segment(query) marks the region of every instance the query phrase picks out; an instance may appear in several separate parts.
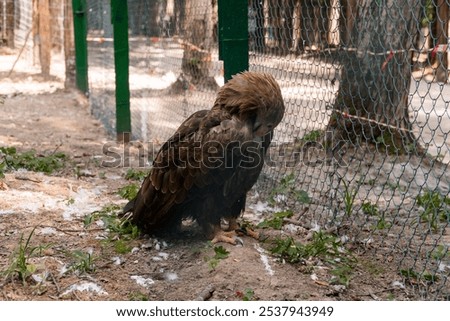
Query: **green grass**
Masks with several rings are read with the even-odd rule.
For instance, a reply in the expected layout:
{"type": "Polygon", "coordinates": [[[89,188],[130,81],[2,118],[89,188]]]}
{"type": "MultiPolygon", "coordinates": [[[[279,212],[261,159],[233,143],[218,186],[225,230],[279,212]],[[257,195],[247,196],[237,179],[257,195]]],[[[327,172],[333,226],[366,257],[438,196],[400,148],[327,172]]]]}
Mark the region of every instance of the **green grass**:
{"type": "Polygon", "coordinates": [[[372,204],[371,202],[364,202],[361,207],[363,213],[372,216],[377,216],[379,212],[379,210],[376,204],[372,204]]]}
{"type": "Polygon", "coordinates": [[[330,272],[333,276],[331,282],[348,286],[354,267],[355,258],[343,247],[339,238],[330,234],[322,232],[314,232],[313,236],[310,242],[303,244],[296,241],[290,236],[278,237],[274,239],[272,245],[269,250],[273,255],[289,263],[298,263],[312,257],[316,257],[327,263],[331,268],[330,272]]]}
{"type": "Polygon", "coordinates": [[[38,153],[34,150],[18,153],[15,147],[0,147],[0,178],[4,177],[4,173],[12,170],[25,169],[30,171],[39,172],[50,174],[64,167],[67,157],[64,153],[56,152],[46,156],[38,153]]]}
{"type": "Polygon", "coordinates": [[[214,256],[212,257],[205,257],[205,261],[207,261],[208,265],[211,270],[215,270],[215,269],[221,260],[226,259],[229,255],[229,251],[224,248],[224,247],[220,245],[221,246],[214,246],[213,248],[214,252],[214,256]]]}
{"type": "Polygon", "coordinates": [[[319,130],[312,130],[304,135],[300,140],[304,142],[317,142],[320,138],[322,134],[323,133],[319,130]]]}
{"type": "Polygon", "coordinates": [[[143,171],[130,168],[131,169],[128,169],[125,175],[125,179],[130,180],[139,181],[143,181],[147,176],[149,173],[149,171],[143,171]]]}
{"type": "Polygon", "coordinates": [[[420,220],[429,224],[432,229],[436,231],[440,222],[444,223],[446,222],[450,222],[450,197],[448,196],[442,195],[437,191],[428,190],[416,197],[416,201],[417,205],[423,207],[423,211],[420,215],[420,220]]]}
{"type": "Polygon", "coordinates": [[[357,195],[358,189],[359,188],[351,188],[349,183],[348,183],[343,180],[344,190],[342,193],[344,208],[344,212],[347,217],[350,217],[353,212],[355,200],[357,195]]]}
{"type": "Polygon", "coordinates": [[[400,274],[409,282],[414,284],[419,282],[422,281],[429,284],[435,283],[438,279],[438,276],[427,271],[425,271],[421,273],[417,272],[411,268],[407,269],[404,269],[400,270],[400,274]]]}
{"type": "Polygon", "coordinates": [[[293,215],[293,211],[288,210],[286,211],[285,211],[274,213],[270,219],[266,219],[257,225],[258,228],[272,228],[278,230],[282,229],[283,223],[283,219],[291,217],[293,215]]]}
{"type": "Polygon", "coordinates": [[[450,251],[449,246],[441,244],[437,246],[436,247],[436,248],[429,253],[429,256],[434,259],[438,261],[440,261],[447,258],[450,258],[450,251]]]}
{"type": "Polygon", "coordinates": [[[34,264],[29,262],[30,258],[38,254],[40,255],[42,251],[50,247],[52,245],[47,245],[31,246],[31,240],[33,235],[36,227],[29,233],[25,240],[24,234],[21,234],[20,239],[18,245],[11,255],[9,264],[7,268],[1,274],[7,279],[16,277],[23,282],[24,286],[25,285],[29,277],[35,272],[37,268],[34,264]]]}
{"type": "Polygon", "coordinates": [[[65,252],[66,255],[70,257],[72,261],[68,268],[66,272],[73,271],[79,274],[89,273],[93,273],[96,269],[95,262],[98,258],[92,255],[91,251],[75,250],[71,252],[65,252]]]}
{"type": "Polygon", "coordinates": [[[118,190],[118,194],[123,198],[129,200],[131,200],[135,198],[139,190],[139,186],[137,184],[133,183],[122,187],[118,190]]]}
{"type": "Polygon", "coordinates": [[[384,215],[384,214],[380,216],[379,217],[376,224],[375,229],[380,230],[389,229],[392,225],[392,223],[387,221],[384,215]]]}
{"type": "Polygon", "coordinates": [[[104,245],[112,245],[117,253],[122,254],[130,252],[132,248],[129,243],[139,237],[140,233],[139,228],[128,220],[124,220],[118,217],[118,213],[121,211],[121,207],[117,205],[106,205],[103,209],[91,213],[85,216],[84,221],[84,227],[88,228],[96,221],[101,220],[104,228],[108,233],[108,235],[106,239],[102,241],[104,245]]]}

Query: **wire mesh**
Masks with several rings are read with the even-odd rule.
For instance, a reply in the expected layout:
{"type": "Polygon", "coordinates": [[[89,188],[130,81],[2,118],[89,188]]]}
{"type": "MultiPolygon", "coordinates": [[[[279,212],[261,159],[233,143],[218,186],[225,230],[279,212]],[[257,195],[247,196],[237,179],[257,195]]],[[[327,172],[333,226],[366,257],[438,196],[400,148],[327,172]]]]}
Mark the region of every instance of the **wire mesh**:
{"type": "Polygon", "coordinates": [[[73,33],[73,29],[64,25],[66,1],[62,0],[29,1],[25,0],[0,0],[0,43],[3,48],[9,48],[9,53],[11,60],[10,69],[7,76],[22,74],[25,69],[27,73],[36,74],[42,74],[46,80],[55,80],[54,84],[56,88],[61,85],[56,83],[65,79],[65,70],[66,66],[64,53],[65,45],[64,41],[67,34],[73,33]],[[45,2],[45,10],[43,10],[45,2]]]}
{"type": "MultiPolygon", "coordinates": [[[[450,88],[448,84],[449,1],[339,1],[250,0],[248,17],[250,70],[271,73],[280,84],[287,109],[282,124],[277,128],[263,174],[254,190],[262,201],[270,199],[272,208],[294,208],[294,219],[302,225],[325,230],[334,227],[343,241],[352,243],[357,251],[378,259],[393,267],[418,297],[428,299],[444,299],[449,297],[450,254],[449,223],[450,219],[449,174],[450,88]]],[[[152,1],[129,1],[130,47],[130,78],[133,139],[163,143],[182,121],[194,111],[211,107],[218,87],[223,83],[222,66],[218,59],[217,38],[217,1],[152,1]]],[[[89,1],[89,47],[91,102],[94,112],[114,129],[114,74],[109,1],[89,1]]]]}

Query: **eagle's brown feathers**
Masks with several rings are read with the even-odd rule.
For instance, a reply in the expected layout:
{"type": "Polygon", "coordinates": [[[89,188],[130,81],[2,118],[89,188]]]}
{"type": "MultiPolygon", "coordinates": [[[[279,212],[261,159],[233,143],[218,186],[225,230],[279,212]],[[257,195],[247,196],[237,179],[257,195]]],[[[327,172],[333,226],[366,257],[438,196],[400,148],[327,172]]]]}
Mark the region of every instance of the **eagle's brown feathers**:
{"type": "Polygon", "coordinates": [[[255,183],[262,169],[265,153],[270,143],[273,131],[283,117],[285,107],[279,86],[271,75],[251,72],[245,72],[235,76],[219,90],[215,103],[211,110],[204,110],[196,112],[187,119],[159,150],[150,173],[143,183],[136,197],[125,206],[123,213],[129,212],[131,221],[136,224],[145,232],[152,234],[160,234],[180,226],[182,218],[193,217],[204,230],[208,237],[212,238],[219,232],[221,218],[236,219],[245,208],[246,194],[255,183]]]}

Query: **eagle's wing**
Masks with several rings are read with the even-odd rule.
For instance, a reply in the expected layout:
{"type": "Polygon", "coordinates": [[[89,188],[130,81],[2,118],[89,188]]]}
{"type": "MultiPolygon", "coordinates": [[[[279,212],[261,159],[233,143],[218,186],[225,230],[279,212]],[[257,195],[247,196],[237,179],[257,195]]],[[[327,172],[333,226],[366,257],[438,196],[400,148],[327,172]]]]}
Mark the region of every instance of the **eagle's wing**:
{"type": "MultiPolygon", "coordinates": [[[[162,146],[155,159],[151,172],[144,181],[138,194],[125,208],[124,212],[132,211],[132,221],[145,230],[152,230],[173,220],[171,210],[174,205],[184,202],[187,198],[192,197],[191,189],[199,190],[211,186],[224,186],[222,193],[227,194],[237,186],[232,186],[230,178],[234,177],[237,181],[245,180],[244,176],[236,171],[242,160],[241,146],[253,140],[252,129],[250,125],[230,116],[227,112],[220,110],[212,110],[196,112],[184,122],[170,139],[162,146]]],[[[260,170],[254,175],[256,180],[260,170]]]]}

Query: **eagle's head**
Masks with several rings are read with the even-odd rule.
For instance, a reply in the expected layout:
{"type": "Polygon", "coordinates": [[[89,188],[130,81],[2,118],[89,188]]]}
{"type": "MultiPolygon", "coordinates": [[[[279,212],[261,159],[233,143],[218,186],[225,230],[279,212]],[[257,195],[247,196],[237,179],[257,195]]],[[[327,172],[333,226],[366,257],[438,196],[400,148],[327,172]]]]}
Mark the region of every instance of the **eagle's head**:
{"type": "Polygon", "coordinates": [[[227,110],[231,115],[237,117],[243,121],[251,123],[254,136],[262,137],[274,129],[281,121],[283,117],[285,108],[280,88],[278,84],[271,74],[252,72],[244,72],[233,76],[219,91],[213,108],[218,108],[227,110]]]}

